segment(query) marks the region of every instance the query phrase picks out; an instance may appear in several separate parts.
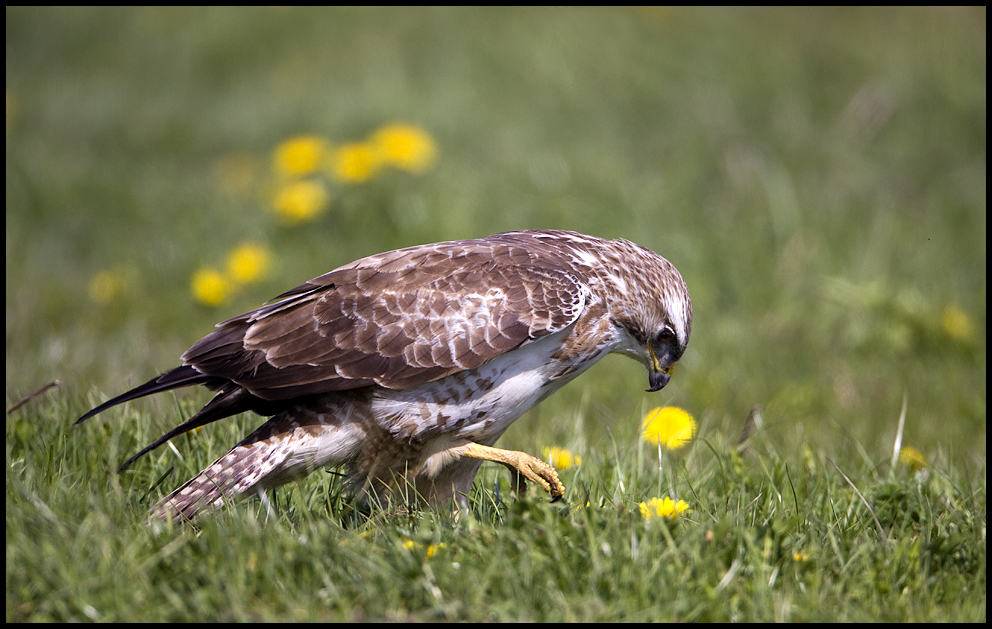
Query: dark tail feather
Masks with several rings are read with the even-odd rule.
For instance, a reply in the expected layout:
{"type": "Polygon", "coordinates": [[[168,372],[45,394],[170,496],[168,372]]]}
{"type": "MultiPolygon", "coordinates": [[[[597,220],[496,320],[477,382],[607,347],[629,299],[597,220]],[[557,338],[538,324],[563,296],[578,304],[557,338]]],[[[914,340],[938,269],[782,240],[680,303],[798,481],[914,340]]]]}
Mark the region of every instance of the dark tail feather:
{"type": "Polygon", "coordinates": [[[153,379],[142,385],[109,400],[91,410],[76,420],[75,424],[79,424],[89,418],[119,404],[156,393],[199,384],[209,384],[217,382],[217,378],[202,374],[189,365],[183,365],[167,372],[153,379]]]}
{"type": "Polygon", "coordinates": [[[180,434],[218,420],[243,412],[255,409],[260,400],[232,382],[218,392],[200,411],[165,434],[147,446],[127,461],[119,468],[118,472],[122,472],[141,456],[153,450],[180,434]]]}

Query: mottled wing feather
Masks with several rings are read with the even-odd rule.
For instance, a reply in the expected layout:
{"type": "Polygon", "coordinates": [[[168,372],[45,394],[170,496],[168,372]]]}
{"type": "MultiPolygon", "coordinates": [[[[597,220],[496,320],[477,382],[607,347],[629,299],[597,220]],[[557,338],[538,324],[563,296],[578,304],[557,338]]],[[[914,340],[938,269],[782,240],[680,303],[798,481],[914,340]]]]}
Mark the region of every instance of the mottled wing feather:
{"type": "Polygon", "coordinates": [[[388,388],[403,389],[476,367],[527,342],[565,328],[576,320],[585,304],[588,289],[546,244],[533,240],[515,243],[509,234],[505,241],[494,239],[445,243],[405,249],[369,257],[331,272],[287,293],[285,299],[228,321],[188,350],[183,360],[207,375],[231,379],[262,399],[275,400],[377,384],[388,388]]]}

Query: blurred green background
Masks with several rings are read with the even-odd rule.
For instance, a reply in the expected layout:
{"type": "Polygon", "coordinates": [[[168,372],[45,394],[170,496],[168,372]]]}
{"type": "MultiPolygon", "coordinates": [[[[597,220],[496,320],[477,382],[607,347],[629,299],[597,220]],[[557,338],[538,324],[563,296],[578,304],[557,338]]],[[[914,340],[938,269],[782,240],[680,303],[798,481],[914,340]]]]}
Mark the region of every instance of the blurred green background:
{"type": "Polygon", "coordinates": [[[6,426],[7,620],[790,620],[985,620],[986,479],[986,9],[964,9],[283,9],[7,9],[6,14],[6,401],[9,408],[47,382],[62,382],[8,414],[6,426]],[[679,370],[666,390],[650,395],[642,366],[610,356],[513,426],[500,445],[537,454],[553,444],[582,457],[582,465],[563,472],[570,512],[533,498],[512,499],[500,466],[484,466],[473,491],[476,519],[429,511],[357,522],[333,474],[313,474],[276,495],[273,518],[256,501],[204,519],[199,529],[158,533],[141,525],[149,506],[260,423],[254,415],[216,423],[154,452],[121,476],[119,463],[207,400],[205,390],[162,395],[120,407],[77,428],[71,422],[89,407],[176,365],[181,353],[220,322],[355,258],[402,246],[528,228],[561,228],[638,242],[668,257],[684,274],[695,306],[692,338],[679,370]],[[327,164],[304,178],[325,191],[312,220],[290,224],[276,210],[288,180],[274,166],[292,138],[316,138],[331,161],[396,123],[423,132],[438,152],[427,168],[381,168],[365,181],[335,177],[327,164]],[[638,432],[645,411],[668,403],[684,408],[700,422],[698,440],[670,460],[671,493],[690,504],[686,516],[669,523],[643,520],[637,504],[664,494],[664,479],[638,432]],[[202,269],[224,270],[231,252],[247,242],[269,257],[255,280],[213,293],[220,305],[206,305],[190,286],[202,269]],[[905,398],[905,445],[928,461],[922,470],[889,465],[905,398]],[[762,421],[742,458],[734,447],[755,404],[762,421]]]}
{"type": "Polygon", "coordinates": [[[401,246],[527,228],[559,228],[634,240],[670,258],[686,277],[696,310],[692,341],[675,384],[658,397],[640,394],[646,383],[638,365],[614,358],[571,386],[560,409],[589,394],[598,421],[608,422],[662,401],[679,403],[703,420],[703,434],[737,432],[753,403],[765,404],[764,416],[785,443],[852,436],[864,445],[891,440],[903,395],[908,393],[907,435],[919,448],[946,448],[985,459],[986,303],[986,69],[984,9],[639,9],[69,9],[6,9],[6,390],[8,404],[56,377],[65,384],[61,395],[99,399],[175,365],[180,352],[222,320],[354,258],[401,246]],[[276,145],[295,134],[318,134],[338,143],[358,139],[395,120],[417,125],[436,139],[440,159],[426,174],[385,173],[364,184],[335,187],[327,211],[315,222],[288,228],[275,219],[264,180],[276,145]],[[222,264],[225,253],[243,240],[265,243],[275,262],[267,276],[218,310],[197,305],[189,290],[190,276],[200,266],[222,264]],[[122,269],[123,286],[108,304],[87,297],[91,278],[105,269],[122,269]],[[251,184],[233,192],[219,182],[219,167],[232,155],[246,158],[251,184]]]}

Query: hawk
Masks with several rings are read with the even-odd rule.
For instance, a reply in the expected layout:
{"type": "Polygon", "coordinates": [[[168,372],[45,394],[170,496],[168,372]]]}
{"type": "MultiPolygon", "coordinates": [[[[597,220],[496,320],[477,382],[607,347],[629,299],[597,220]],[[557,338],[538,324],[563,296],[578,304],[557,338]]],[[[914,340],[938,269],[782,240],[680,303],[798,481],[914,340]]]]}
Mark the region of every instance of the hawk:
{"type": "Polygon", "coordinates": [[[216,393],[202,409],[123,463],[122,471],[141,456],[185,431],[249,410],[270,418],[259,428],[153,508],[152,517],[189,519],[241,496],[260,493],[325,467],[342,467],[363,496],[394,492],[437,503],[455,500],[462,504],[482,461],[498,462],[511,469],[520,491],[525,478],[542,486],[557,501],[565,491],[553,467],[528,454],[492,447],[514,421],[611,352],[634,357],[647,367],[649,392],[664,388],[687,345],[691,329],[691,304],[686,285],[674,266],[656,253],[626,240],[607,240],[564,230],[513,231],[478,239],[413,246],[360,259],[294,288],[266,305],[223,322],[182,355],[182,365],[100,405],[78,419],[77,424],[113,406],[142,396],[198,384],[216,393]]]}

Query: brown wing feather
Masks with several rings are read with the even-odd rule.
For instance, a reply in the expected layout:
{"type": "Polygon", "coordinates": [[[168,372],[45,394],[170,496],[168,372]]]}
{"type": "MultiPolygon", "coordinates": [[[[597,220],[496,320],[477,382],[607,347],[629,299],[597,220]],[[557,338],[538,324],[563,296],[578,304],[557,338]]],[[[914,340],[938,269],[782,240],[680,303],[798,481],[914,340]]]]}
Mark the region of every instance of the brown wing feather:
{"type": "Polygon", "coordinates": [[[460,241],[413,247],[366,258],[332,271],[285,294],[284,299],[225,322],[183,354],[184,361],[206,375],[230,379],[260,398],[272,400],[378,384],[390,388],[406,388],[479,366],[527,342],[562,329],[574,322],[585,303],[587,290],[554,247],[527,234],[511,233],[473,241],[460,241]]]}

